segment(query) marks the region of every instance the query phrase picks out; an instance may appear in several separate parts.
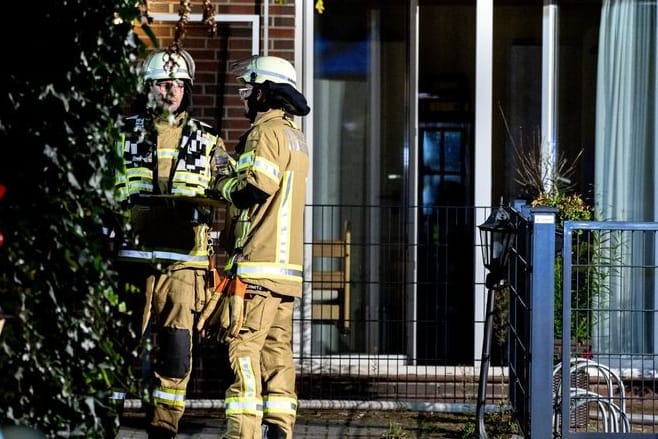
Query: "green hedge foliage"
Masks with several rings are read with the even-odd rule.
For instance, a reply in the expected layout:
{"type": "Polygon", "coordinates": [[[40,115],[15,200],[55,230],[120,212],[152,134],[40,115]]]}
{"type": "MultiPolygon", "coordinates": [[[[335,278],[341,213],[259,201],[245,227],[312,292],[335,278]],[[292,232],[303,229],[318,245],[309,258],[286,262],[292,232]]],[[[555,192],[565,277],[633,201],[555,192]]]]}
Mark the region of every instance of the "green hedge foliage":
{"type": "Polygon", "coordinates": [[[27,425],[41,430],[47,437],[114,438],[119,426],[115,408],[107,402],[113,382],[131,386],[135,384],[121,350],[121,339],[129,335],[124,300],[120,295],[102,228],[115,225],[108,212],[117,211],[112,191],[114,168],[119,164],[113,143],[127,103],[142,87],[135,63],[143,49],[132,30],[139,13],[136,3],[128,0],[54,0],[46,2],[9,2],[3,5],[3,53],[0,116],[0,182],[7,187],[7,193],[0,203],[0,227],[6,239],[0,250],[0,306],[10,316],[0,337],[0,425],[27,425]]]}

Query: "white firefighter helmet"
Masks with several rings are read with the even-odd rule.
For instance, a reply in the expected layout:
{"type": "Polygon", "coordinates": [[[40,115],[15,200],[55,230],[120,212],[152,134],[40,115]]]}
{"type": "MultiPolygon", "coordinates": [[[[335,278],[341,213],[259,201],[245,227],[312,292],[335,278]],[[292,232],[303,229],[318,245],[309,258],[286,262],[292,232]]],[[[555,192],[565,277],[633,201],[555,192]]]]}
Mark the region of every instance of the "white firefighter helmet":
{"type": "Polygon", "coordinates": [[[144,78],[148,80],[175,79],[185,79],[193,81],[195,70],[195,64],[193,59],[189,53],[185,50],[181,48],[178,52],[170,51],[166,49],[156,49],[149,54],[144,61],[143,66],[143,70],[144,78]]]}
{"type": "Polygon", "coordinates": [[[238,75],[238,79],[246,83],[261,84],[268,80],[274,83],[283,84],[288,84],[296,89],[296,71],[292,64],[286,60],[282,58],[274,56],[255,56],[246,60],[240,61],[234,64],[231,70],[238,75]]]}

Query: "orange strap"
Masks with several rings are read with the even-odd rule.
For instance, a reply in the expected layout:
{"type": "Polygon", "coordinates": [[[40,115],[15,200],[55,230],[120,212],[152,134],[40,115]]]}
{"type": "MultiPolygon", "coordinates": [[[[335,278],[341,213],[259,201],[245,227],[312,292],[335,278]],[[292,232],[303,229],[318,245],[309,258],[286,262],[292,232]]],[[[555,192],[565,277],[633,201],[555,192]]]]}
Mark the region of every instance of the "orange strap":
{"type": "Polygon", "coordinates": [[[207,288],[215,290],[217,289],[221,282],[221,277],[215,266],[215,256],[213,252],[209,252],[209,264],[207,282],[207,288]]]}
{"type": "Polygon", "coordinates": [[[247,284],[241,281],[241,279],[236,275],[232,280],[231,284],[229,286],[228,296],[235,295],[244,298],[247,286],[247,284]]]}
{"type": "Polygon", "coordinates": [[[230,278],[228,277],[221,277],[215,268],[214,273],[215,278],[216,276],[216,280],[218,279],[220,280],[216,283],[215,292],[217,292],[222,293],[225,289],[226,286],[230,280],[230,278]]]}

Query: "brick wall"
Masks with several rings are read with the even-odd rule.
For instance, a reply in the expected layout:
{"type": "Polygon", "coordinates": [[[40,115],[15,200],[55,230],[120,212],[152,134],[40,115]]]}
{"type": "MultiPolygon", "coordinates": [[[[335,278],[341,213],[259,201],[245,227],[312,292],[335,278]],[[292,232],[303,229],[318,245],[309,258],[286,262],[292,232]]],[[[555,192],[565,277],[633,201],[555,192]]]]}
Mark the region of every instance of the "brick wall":
{"type": "MultiPolygon", "coordinates": [[[[216,128],[222,137],[229,152],[233,152],[239,137],[249,128],[249,121],[245,118],[243,104],[237,93],[239,86],[234,74],[229,71],[231,62],[251,57],[252,39],[251,23],[241,23],[237,22],[217,23],[217,30],[214,36],[210,35],[208,25],[190,19],[185,26],[186,32],[181,44],[193,56],[196,66],[195,82],[193,88],[193,115],[216,128]]],[[[260,55],[264,54],[267,46],[268,55],[280,56],[294,63],[294,0],[289,0],[284,4],[277,4],[269,0],[268,23],[264,23],[265,1],[226,0],[213,3],[216,14],[227,15],[258,15],[260,19],[259,40],[260,55]],[[268,25],[268,42],[263,41],[264,25],[268,25]]],[[[154,21],[150,26],[160,46],[165,47],[173,42],[177,21],[154,21]]],[[[161,13],[178,14],[180,0],[169,1],[149,1],[149,13],[161,13]]],[[[191,14],[203,14],[203,4],[202,0],[190,1],[191,14]]],[[[222,230],[224,221],[222,210],[216,210],[214,230],[222,230]]],[[[218,267],[223,265],[222,255],[219,254],[218,267]]]]}
{"type": "MultiPolygon", "coordinates": [[[[208,27],[204,24],[190,20],[185,27],[187,31],[183,40],[183,47],[188,50],[195,59],[196,67],[193,102],[194,106],[193,115],[219,129],[229,151],[232,151],[239,137],[249,126],[249,122],[244,116],[243,106],[237,94],[238,85],[233,74],[228,71],[231,62],[251,56],[252,38],[251,24],[239,23],[217,23],[217,31],[215,36],[209,35],[208,27]]],[[[264,1],[227,0],[214,3],[216,14],[240,14],[247,15],[256,14],[260,16],[260,55],[264,54],[265,44],[263,40],[264,26],[268,25],[268,39],[267,43],[268,55],[280,56],[294,63],[294,0],[290,0],[285,4],[276,4],[270,0],[268,23],[264,23],[264,1]]],[[[153,22],[151,26],[162,47],[173,42],[176,22],[153,22]]],[[[165,13],[178,14],[179,0],[170,1],[149,1],[150,13],[165,13]]],[[[202,0],[191,1],[192,14],[202,14],[202,0]]]]}

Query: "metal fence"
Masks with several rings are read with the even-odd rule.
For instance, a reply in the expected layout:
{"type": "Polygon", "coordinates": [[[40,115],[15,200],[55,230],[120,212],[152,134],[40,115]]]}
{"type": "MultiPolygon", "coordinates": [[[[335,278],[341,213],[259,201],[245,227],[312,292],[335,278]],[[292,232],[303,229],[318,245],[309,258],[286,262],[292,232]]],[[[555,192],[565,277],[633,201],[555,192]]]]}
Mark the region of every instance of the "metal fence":
{"type": "Polygon", "coordinates": [[[658,412],[656,380],[658,373],[658,285],[656,276],[658,267],[657,223],[610,222],[564,222],[563,268],[561,295],[561,324],[558,336],[561,341],[561,355],[555,371],[554,386],[555,409],[553,418],[556,434],[564,438],[597,437],[658,437],[658,412]]]}
{"type": "MultiPolygon", "coordinates": [[[[477,325],[483,325],[484,271],[476,242],[477,224],[483,223],[491,209],[453,206],[401,208],[397,206],[314,205],[307,207],[306,224],[307,229],[304,296],[296,306],[294,320],[294,349],[298,372],[297,385],[300,406],[408,408],[412,410],[474,412],[482,339],[477,337],[477,325]],[[319,256],[313,257],[313,249],[321,243],[346,241],[346,226],[349,230],[349,278],[345,282],[331,275],[345,271],[340,259],[329,257],[332,247],[320,247],[319,256]],[[314,278],[314,272],[325,272],[330,277],[314,278]],[[349,284],[349,298],[344,296],[344,283],[349,284]]],[[[190,399],[221,399],[230,374],[225,368],[225,348],[221,346],[200,346],[195,353],[195,369],[187,392],[190,399]]],[[[497,410],[507,404],[507,378],[505,364],[507,343],[503,326],[497,324],[488,392],[491,409],[497,410]]],[[[501,309],[497,316],[503,316],[507,310],[501,309]]]]}
{"type": "MultiPolygon", "coordinates": [[[[475,234],[478,211],[471,207],[418,207],[402,209],[398,206],[343,206],[316,205],[308,207],[307,220],[311,238],[306,243],[307,275],[306,290],[295,317],[296,331],[295,349],[298,366],[298,392],[301,400],[314,405],[323,400],[324,406],[393,407],[430,410],[470,411],[476,399],[477,375],[474,335],[475,326],[474,305],[475,269],[473,262],[479,251],[475,246],[475,234]],[[339,276],[333,286],[325,283],[319,272],[342,272],[344,260],[329,257],[322,243],[344,241],[348,230],[349,279],[343,279],[349,286],[349,297],[345,298],[339,276]]],[[[507,401],[502,368],[496,367],[490,394],[501,401],[507,401]]],[[[504,341],[498,345],[495,365],[503,365],[504,341]]],[[[489,210],[481,209],[482,222],[489,210]]]]}
{"type": "Polygon", "coordinates": [[[552,436],[551,414],[553,401],[551,392],[553,363],[555,242],[556,219],[554,209],[537,208],[531,209],[526,206],[515,206],[514,214],[517,230],[517,238],[510,260],[509,285],[509,305],[507,309],[509,336],[509,398],[524,436],[530,438],[548,438],[552,436]]]}
{"type": "MultiPolygon", "coordinates": [[[[294,347],[300,407],[475,412],[484,315],[484,273],[477,236],[477,225],[483,223],[491,209],[470,207],[328,206],[307,206],[304,297],[296,306],[294,318],[294,347]]],[[[628,430],[630,434],[655,433],[657,328],[655,270],[657,224],[617,223],[564,223],[564,234],[557,232],[553,211],[515,206],[515,218],[519,231],[509,270],[509,288],[497,296],[491,367],[487,387],[487,411],[512,408],[525,437],[596,437],[612,430],[628,430]],[[619,377],[616,387],[610,380],[619,377]]],[[[226,368],[224,346],[199,346],[187,398],[222,406],[223,393],[231,378],[226,368]]]]}

